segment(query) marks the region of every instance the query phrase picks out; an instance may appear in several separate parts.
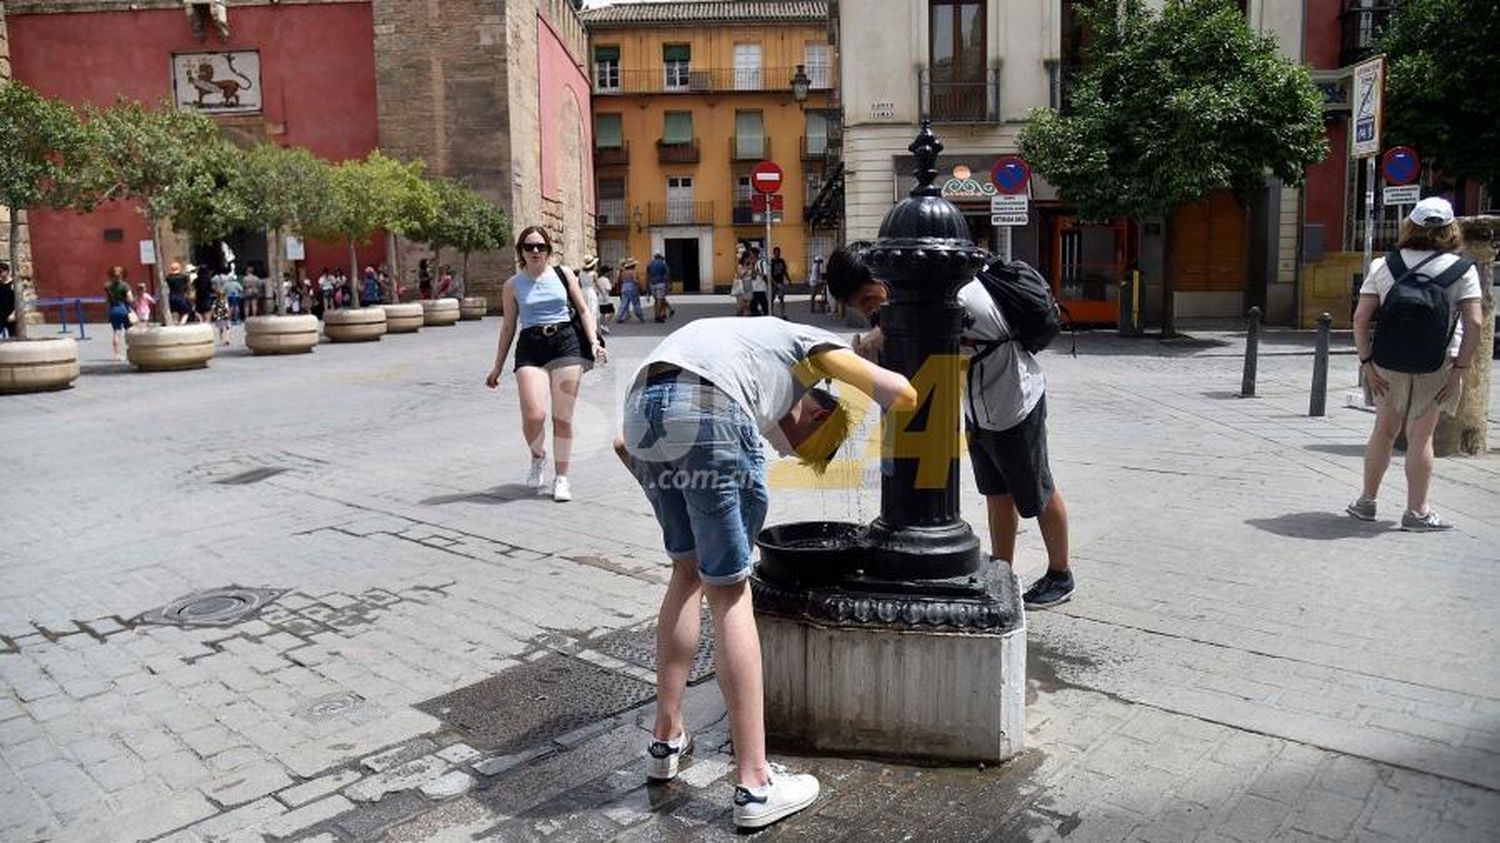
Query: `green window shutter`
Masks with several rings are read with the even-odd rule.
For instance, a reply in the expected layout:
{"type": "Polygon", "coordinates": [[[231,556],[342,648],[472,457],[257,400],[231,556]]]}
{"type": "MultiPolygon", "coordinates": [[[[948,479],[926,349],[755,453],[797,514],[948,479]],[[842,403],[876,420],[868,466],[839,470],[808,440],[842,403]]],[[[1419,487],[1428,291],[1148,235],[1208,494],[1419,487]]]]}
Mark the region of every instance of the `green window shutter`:
{"type": "Polygon", "coordinates": [[[690,45],[684,44],[668,44],[663,46],[663,60],[668,62],[675,61],[690,61],[690,45]]]}
{"type": "Polygon", "coordinates": [[[596,46],[594,52],[594,58],[596,62],[618,61],[620,56],[620,50],[618,46],[596,46]]]}
{"type": "Polygon", "coordinates": [[[616,149],[623,147],[622,117],[618,114],[597,114],[595,124],[595,144],[597,148],[616,149]]]}
{"type": "Polygon", "coordinates": [[[684,144],[691,143],[693,138],[692,112],[666,112],[663,142],[667,144],[684,144]]]}

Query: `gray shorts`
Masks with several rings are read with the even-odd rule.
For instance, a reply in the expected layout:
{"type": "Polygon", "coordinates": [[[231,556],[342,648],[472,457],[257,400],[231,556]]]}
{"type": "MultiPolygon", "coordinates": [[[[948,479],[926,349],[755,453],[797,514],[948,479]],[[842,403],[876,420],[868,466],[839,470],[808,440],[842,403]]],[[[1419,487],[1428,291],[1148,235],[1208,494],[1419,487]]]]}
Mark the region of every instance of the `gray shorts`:
{"type": "Polygon", "coordinates": [[[985,496],[1010,495],[1020,516],[1033,519],[1047,508],[1054,490],[1048,459],[1046,435],[1046,400],[1044,396],[1022,422],[1004,431],[994,431],[968,424],[968,447],[979,491],[985,496]]]}

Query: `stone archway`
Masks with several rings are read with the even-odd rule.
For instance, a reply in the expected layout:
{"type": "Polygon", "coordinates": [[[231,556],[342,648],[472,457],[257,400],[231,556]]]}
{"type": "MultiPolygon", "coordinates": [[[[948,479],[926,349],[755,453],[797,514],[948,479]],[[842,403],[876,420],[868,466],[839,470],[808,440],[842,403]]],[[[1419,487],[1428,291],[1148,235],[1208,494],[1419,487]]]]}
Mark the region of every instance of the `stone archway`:
{"type": "Polygon", "coordinates": [[[558,141],[558,182],[563,246],[561,258],[566,265],[577,268],[580,264],[586,247],[585,241],[583,177],[585,171],[583,155],[588,151],[584,147],[584,125],[582,113],[575,93],[567,87],[567,95],[563,99],[558,141]]]}

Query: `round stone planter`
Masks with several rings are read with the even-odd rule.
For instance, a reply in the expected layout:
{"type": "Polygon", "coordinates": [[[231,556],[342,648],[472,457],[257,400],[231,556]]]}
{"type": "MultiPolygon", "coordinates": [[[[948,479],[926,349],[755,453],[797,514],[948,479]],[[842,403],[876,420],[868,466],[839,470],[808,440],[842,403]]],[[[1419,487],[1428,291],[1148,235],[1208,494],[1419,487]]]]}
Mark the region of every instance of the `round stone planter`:
{"type": "Polygon", "coordinates": [[[465,297],[460,300],[459,306],[461,319],[466,321],[482,319],[487,314],[488,306],[487,298],[481,297],[465,297]]]}
{"type": "Polygon", "coordinates": [[[0,393],[26,393],[65,389],[80,375],[80,369],[76,341],[70,338],[48,338],[44,339],[16,339],[0,342],[0,393]]]}
{"type": "Polygon", "coordinates": [[[387,304],[382,306],[385,312],[388,333],[406,333],[417,332],[424,323],[424,309],[422,304],[413,302],[400,304],[387,304]]]}
{"type": "Polygon", "coordinates": [[[423,312],[423,326],[449,326],[455,324],[461,317],[461,308],[459,300],[455,298],[440,298],[420,302],[423,312]]]}
{"type": "Polygon", "coordinates": [[[205,367],[214,355],[215,336],[213,326],[207,322],[169,326],[149,325],[132,327],[126,332],[127,356],[130,363],[142,371],[165,371],[205,367]]]}
{"type": "Polygon", "coordinates": [[[365,307],[367,308],[331,309],[324,312],[324,332],[332,342],[352,342],[375,341],[387,332],[387,321],[385,311],[382,307],[365,307]]]}
{"type": "Polygon", "coordinates": [[[255,354],[295,354],[310,352],[319,343],[319,326],[317,318],[311,315],[287,315],[283,316],[261,316],[251,317],[245,321],[245,344],[255,354]]]}

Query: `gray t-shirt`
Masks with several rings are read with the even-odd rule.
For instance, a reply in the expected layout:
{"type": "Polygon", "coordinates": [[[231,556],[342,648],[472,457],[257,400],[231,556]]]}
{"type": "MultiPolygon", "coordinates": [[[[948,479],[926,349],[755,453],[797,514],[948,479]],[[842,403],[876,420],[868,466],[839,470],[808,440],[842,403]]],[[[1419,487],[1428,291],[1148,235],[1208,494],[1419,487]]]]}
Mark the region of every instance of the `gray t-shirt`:
{"type": "Polygon", "coordinates": [[[1006,342],[989,350],[983,343],[1006,339],[1010,332],[1003,315],[981,282],[975,279],[960,289],[957,298],[968,314],[961,339],[978,343],[975,356],[971,358],[964,393],[965,416],[970,425],[993,431],[1003,431],[1020,424],[1042,399],[1046,388],[1045,376],[1035,357],[1016,342],[1006,342]]]}
{"type": "Polygon", "coordinates": [[[846,341],[825,330],[772,318],[723,317],[697,320],[668,335],[645,360],[636,376],[639,380],[652,363],[668,363],[706,379],[742,406],[762,433],[771,434],[778,430],[778,422],[791,408],[799,393],[794,370],[816,352],[850,347],[846,341]]]}

